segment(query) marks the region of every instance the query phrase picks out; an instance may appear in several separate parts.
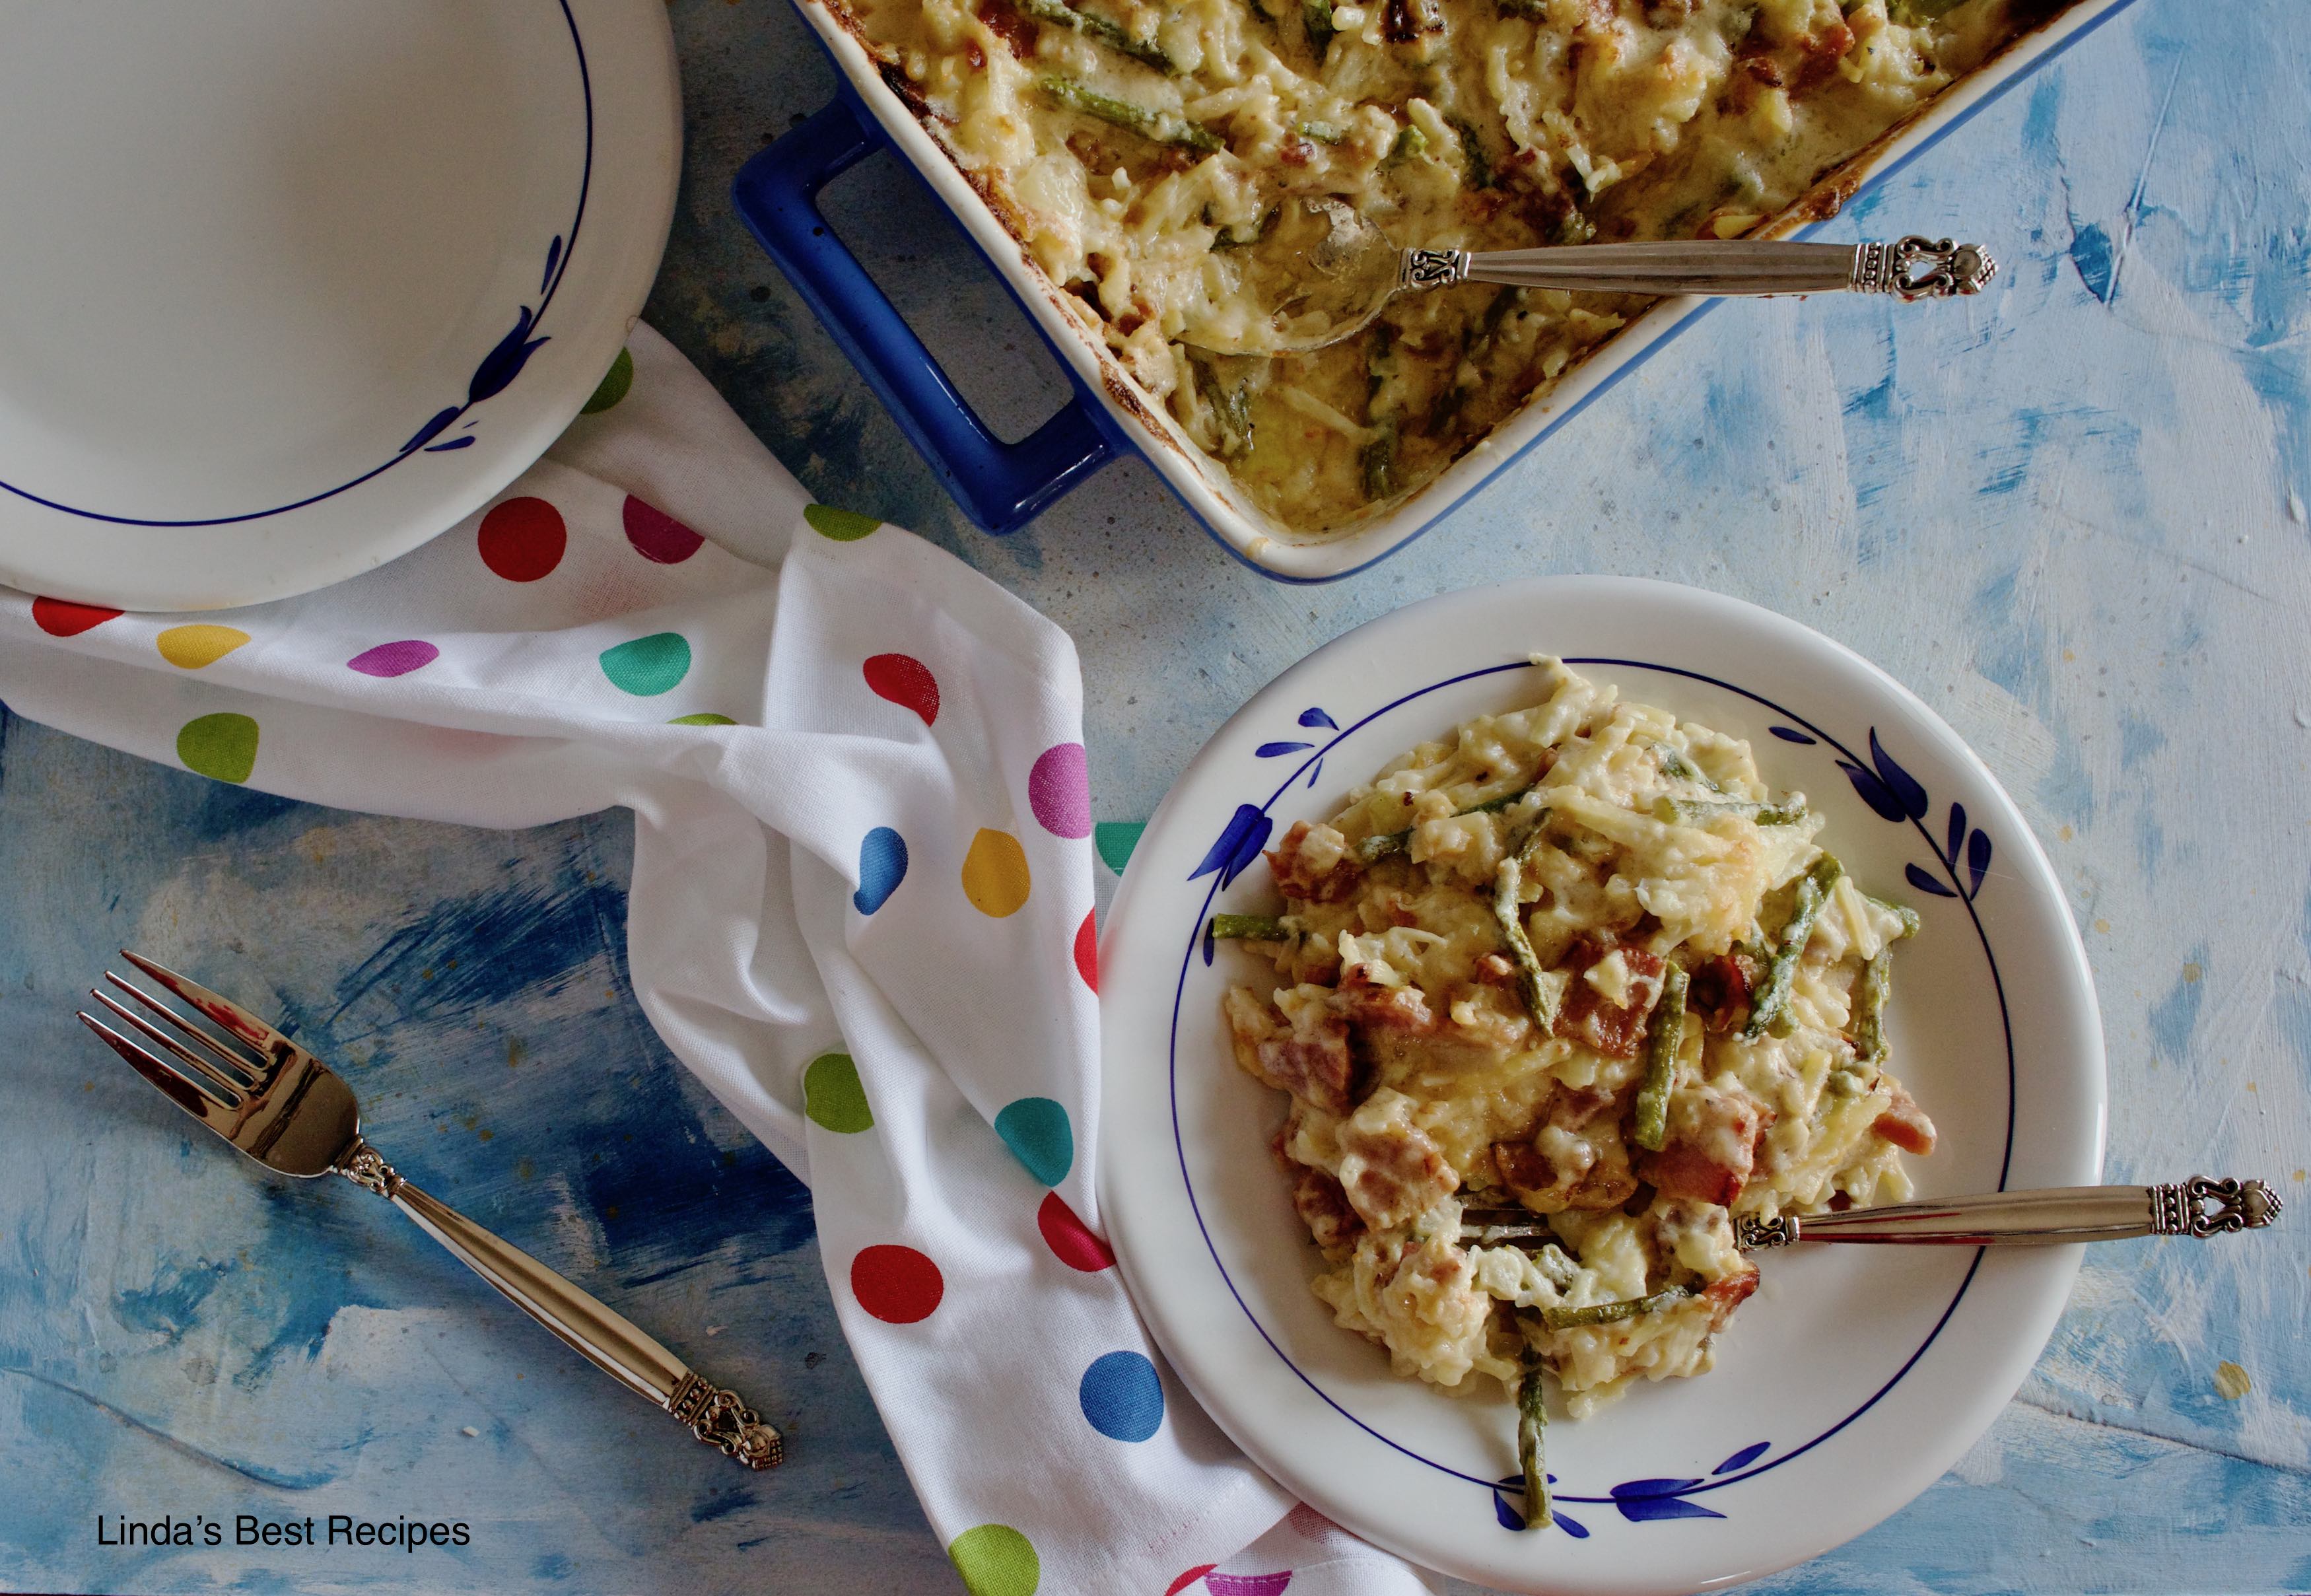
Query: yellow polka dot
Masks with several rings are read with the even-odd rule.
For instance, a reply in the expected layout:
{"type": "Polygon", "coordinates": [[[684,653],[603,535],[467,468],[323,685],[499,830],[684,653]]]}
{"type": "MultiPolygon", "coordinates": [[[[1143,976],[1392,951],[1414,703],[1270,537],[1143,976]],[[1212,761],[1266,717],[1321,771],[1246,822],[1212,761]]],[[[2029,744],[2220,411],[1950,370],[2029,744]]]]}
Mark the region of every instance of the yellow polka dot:
{"type": "Polygon", "coordinates": [[[990,917],[1003,918],[1024,907],[1030,894],[1030,875],[1026,857],[1019,842],[1007,833],[982,828],[975,835],[962,869],[961,879],[965,895],[974,907],[990,917]]]}
{"type": "Polygon", "coordinates": [[[205,667],[250,641],[249,634],[234,627],[214,624],[187,624],[168,629],[160,633],[155,642],[161,654],[170,664],[189,670],[205,667]]]}

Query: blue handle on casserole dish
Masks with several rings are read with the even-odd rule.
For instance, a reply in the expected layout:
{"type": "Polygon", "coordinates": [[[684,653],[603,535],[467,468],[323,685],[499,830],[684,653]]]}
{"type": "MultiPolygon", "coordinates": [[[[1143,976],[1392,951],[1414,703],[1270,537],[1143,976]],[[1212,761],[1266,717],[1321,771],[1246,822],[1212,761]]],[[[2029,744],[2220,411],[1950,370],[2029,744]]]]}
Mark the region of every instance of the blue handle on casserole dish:
{"type": "Polygon", "coordinates": [[[828,182],[868,155],[888,146],[887,136],[846,87],[831,104],[746,162],[733,183],[737,214],[863,375],[972,520],[992,535],[1015,531],[1111,459],[1118,452],[1096,406],[1069,371],[1075,398],[1028,437],[1012,444],[1000,441],[968,405],[888,299],[834,232],[817,206],[817,196],[828,182]]]}

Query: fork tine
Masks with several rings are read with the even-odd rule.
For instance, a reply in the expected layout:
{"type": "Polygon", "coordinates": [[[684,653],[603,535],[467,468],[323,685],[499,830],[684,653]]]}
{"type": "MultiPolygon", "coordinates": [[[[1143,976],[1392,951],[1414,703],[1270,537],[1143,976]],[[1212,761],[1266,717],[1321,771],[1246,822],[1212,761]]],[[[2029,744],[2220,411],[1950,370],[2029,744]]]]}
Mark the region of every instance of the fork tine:
{"type": "MultiPolygon", "coordinates": [[[[255,1082],[244,1076],[231,1076],[217,1067],[101,990],[92,989],[91,996],[119,1017],[222,1090],[229,1104],[237,1105],[251,1094],[255,1082]]],[[[134,994],[136,990],[108,973],[109,978],[134,994]]],[[[211,1053],[221,1056],[212,1045],[211,1053]]]]}
{"type": "Polygon", "coordinates": [[[268,1077],[276,1066],[272,1051],[275,1046],[294,1046],[287,1036],[255,1015],[195,981],[131,950],[121,949],[122,956],[237,1040],[250,1047],[259,1057],[258,1069],[268,1077]]]}
{"type": "Polygon", "coordinates": [[[135,1044],[83,1010],[75,1016],[169,1100],[228,1140],[238,1117],[234,1110],[229,1108],[135,1044]]]}
{"type": "Polygon", "coordinates": [[[141,1007],[185,1038],[198,1044],[207,1053],[239,1071],[251,1085],[262,1086],[269,1076],[269,1061],[251,1056],[251,1051],[233,1039],[221,1037],[216,1032],[187,1017],[147,991],[108,970],[105,980],[135,999],[141,1007]]]}

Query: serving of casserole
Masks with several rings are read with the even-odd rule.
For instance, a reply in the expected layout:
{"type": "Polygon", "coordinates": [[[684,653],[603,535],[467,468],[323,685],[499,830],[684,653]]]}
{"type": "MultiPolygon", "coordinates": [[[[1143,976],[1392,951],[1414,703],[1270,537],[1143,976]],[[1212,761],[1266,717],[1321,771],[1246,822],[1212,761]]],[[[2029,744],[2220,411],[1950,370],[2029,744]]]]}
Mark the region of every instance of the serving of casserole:
{"type": "Polygon", "coordinates": [[[1608,239],[1790,235],[1816,222],[2124,0],[798,0],[882,132],[948,201],[1068,363],[1103,438],[1138,449],[1233,551],[1277,575],[1310,580],[1346,573],[1412,536],[1702,308],[1704,302],[1467,286],[1399,301],[1356,338],[1311,354],[1266,358],[1206,354],[1182,332],[1260,315],[1245,266],[1289,202],[1324,196],[1350,202],[1402,245],[1487,249],[1608,239]]]}

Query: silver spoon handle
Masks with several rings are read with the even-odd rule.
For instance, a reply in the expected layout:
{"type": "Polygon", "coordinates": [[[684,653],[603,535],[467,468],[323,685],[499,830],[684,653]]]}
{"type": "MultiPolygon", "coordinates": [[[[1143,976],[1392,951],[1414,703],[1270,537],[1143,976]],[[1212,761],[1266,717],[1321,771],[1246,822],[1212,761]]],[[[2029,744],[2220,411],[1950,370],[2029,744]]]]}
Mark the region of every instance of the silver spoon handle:
{"type": "Polygon", "coordinates": [[[1736,1220],[1736,1243],[1743,1250],[1782,1247],[1806,1241],[1905,1244],[2054,1244],[2159,1235],[2206,1236],[2268,1226],[2284,1208],[2280,1198],[2260,1181],[2194,1177],[2184,1182],[2153,1186],[2099,1186],[2008,1192],[1808,1216],[1786,1215],[1768,1221],[1745,1216],[1736,1220]]]}
{"type": "Polygon", "coordinates": [[[1415,291],[1472,281],[1534,288],[1661,294],[1760,295],[1846,291],[1887,293],[1905,301],[1977,293],[1994,277],[1997,265],[1980,246],[1909,235],[1892,244],[1869,242],[1856,246],[1766,240],[1697,240],[1600,244],[1478,252],[1417,249],[1403,251],[1400,286],[1415,291]]]}

